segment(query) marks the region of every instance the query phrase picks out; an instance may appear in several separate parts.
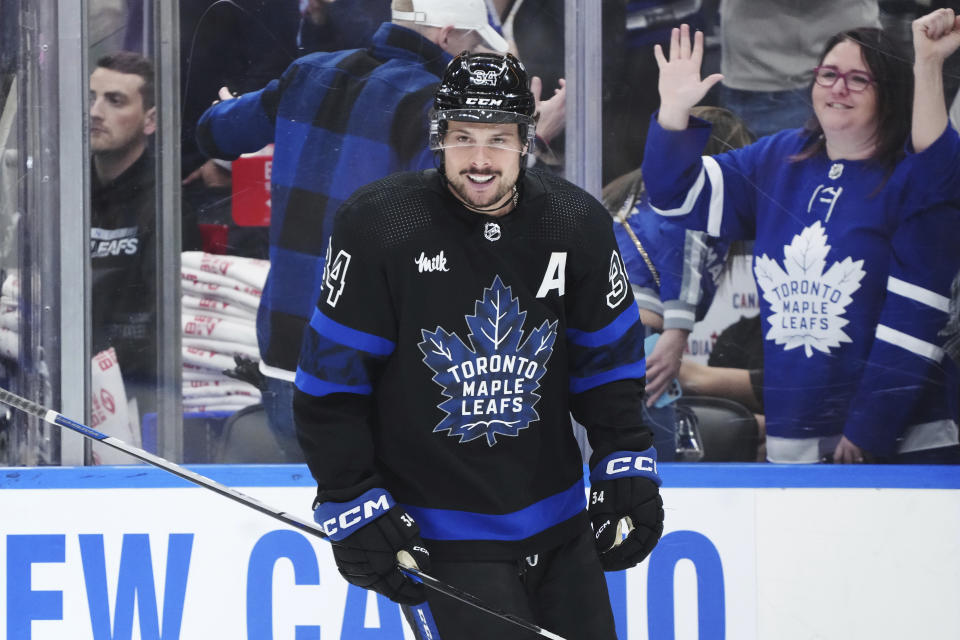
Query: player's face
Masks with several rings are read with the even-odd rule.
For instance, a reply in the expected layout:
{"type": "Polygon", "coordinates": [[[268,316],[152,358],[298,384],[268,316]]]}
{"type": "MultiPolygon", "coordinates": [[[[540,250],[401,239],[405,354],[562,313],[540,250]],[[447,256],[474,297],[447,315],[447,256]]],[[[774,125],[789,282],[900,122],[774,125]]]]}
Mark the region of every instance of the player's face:
{"type": "MultiPolygon", "coordinates": [[[[815,83],[812,90],[812,101],[815,114],[828,140],[834,135],[853,136],[860,140],[870,140],[875,136],[877,123],[877,96],[875,84],[871,84],[861,91],[851,91],[844,79],[837,79],[832,87],[824,87],[815,83]]],[[[859,45],[849,40],[843,40],[830,50],[820,66],[833,66],[839,74],[858,70],[870,76],[870,72],[862,57],[859,45]]]]}
{"type": "MultiPolygon", "coordinates": [[[[447,132],[444,138],[444,164],[449,186],[454,195],[468,207],[475,210],[492,208],[509,204],[519,175],[523,146],[519,136],[519,126],[515,123],[496,124],[449,121],[447,132]]],[[[513,207],[503,206],[487,213],[502,215],[513,207]]]]}
{"type": "Polygon", "coordinates": [[[91,75],[89,96],[90,104],[90,144],[93,153],[122,153],[134,146],[145,144],[146,137],[155,132],[155,107],[145,111],[140,89],[143,84],[143,78],[135,74],[129,74],[98,67],[91,75]]]}

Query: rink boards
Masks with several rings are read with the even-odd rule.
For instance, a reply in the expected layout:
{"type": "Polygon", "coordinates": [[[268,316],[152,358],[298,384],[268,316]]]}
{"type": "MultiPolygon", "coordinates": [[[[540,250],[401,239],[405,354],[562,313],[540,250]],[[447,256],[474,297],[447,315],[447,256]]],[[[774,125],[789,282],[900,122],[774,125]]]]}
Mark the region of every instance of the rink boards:
{"type": "MultiPolygon", "coordinates": [[[[647,563],[629,571],[607,575],[621,639],[842,640],[920,637],[930,640],[960,636],[960,468],[663,464],[666,533],[647,563]]],[[[326,543],[286,527],[271,518],[148,466],[0,469],[0,636],[14,640],[137,640],[185,640],[219,638],[258,640],[387,640],[410,638],[395,604],[347,585],[338,575],[326,543]]],[[[207,466],[190,467],[273,506],[309,519],[314,486],[305,466],[207,466]]]]}

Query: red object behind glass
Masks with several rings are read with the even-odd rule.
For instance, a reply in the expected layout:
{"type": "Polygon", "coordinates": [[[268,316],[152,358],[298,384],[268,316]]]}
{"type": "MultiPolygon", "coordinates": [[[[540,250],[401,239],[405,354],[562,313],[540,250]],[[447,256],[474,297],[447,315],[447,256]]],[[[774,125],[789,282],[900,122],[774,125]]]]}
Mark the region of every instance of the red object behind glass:
{"type": "Polygon", "coordinates": [[[269,226],[271,213],[270,184],[273,156],[269,155],[243,156],[232,162],[232,219],[237,226],[269,226]]]}

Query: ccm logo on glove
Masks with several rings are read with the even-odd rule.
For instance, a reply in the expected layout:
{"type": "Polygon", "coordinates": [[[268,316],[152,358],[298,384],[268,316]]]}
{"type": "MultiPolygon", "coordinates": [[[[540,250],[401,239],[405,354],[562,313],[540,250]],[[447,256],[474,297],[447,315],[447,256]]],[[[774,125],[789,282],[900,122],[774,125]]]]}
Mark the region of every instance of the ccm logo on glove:
{"type": "Polygon", "coordinates": [[[628,472],[634,469],[653,473],[657,474],[656,462],[653,458],[642,456],[636,456],[634,457],[625,457],[615,458],[607,462],[605,473],[611,476],[628,472]]]}
{"type": "Polygon", "coordinates": [[[351,501],[342,503],[332,502],[326,502],[319,505],[314,512],[314,519],[331,539],[339,541],[353,533],[358,528],[385,514],[395,504],[389,493],[382,489],[374,488],[351,501]]]}
{"type": "Polygon", "coordinates": [[[623,451],[615,452],[607,456],[596,465],[591,475],[591,481],[613,479],[621,477],[645,477],[653,481],[659,486],[663,483],[658,474],[656,460],[656,451],[652,447],[642,452],[627,452],[623,451]]]}

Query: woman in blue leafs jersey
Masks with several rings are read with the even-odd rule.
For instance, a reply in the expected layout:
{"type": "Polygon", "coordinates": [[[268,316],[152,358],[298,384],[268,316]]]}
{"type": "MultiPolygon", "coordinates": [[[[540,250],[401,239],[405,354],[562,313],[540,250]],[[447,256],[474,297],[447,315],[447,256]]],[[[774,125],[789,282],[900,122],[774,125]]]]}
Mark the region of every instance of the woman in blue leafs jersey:
{"type": "Polygon", "coordinates": [[[815,116],[805,129],[777,133],[745,148],[710,158],[699,156],[711,129],[688,113],[720,76],[699,77],[704,40],[684,26],[673,31],[668,55],[655,46],[662,106],[652,120],[642,167],[654,211],[686,226],[729,240],[754,238],[754,273],[762,300],[765,370],[764,391],[768,459],[775,462],[954,462],[960,459],[956,421],[949,408],[944,386],[946,361],[939,332],[946,321],[950,276],[957,269],[960,216],[951,202],[960,197],[960,139],[947,122],[942,81],[943,61],[960,46],[960,22],[950,9],[938,9],[912,24],[915,59],[911,72],[909,57],[880,29],[862,28],[839,33],[827,42],[815,72],[810,95],[815,116]]]}
{"type": "Polygon", "coordinates": [[[524,170],[535,132],[535,103],[524,67],[514,56],[463,53],[451,62],[437,91],[431,118],[431,148],[438,152],[438,169],[394,175],[359,189],[339,210],[327,254],[322,292],[303,342],[293,405],[299,441],[318,487],[314,518],[328,535],[339,571],[352,584],[379,592],[402,604],[417,638],[528,638],[530,632],[415,583],[398,569],[397,553],[406,551],[424,571],[499,610],[527,620],[569,640],[617,637],[603,571],[630,568],[647,557],[663,532],[663,512],[651,432],[641,421],[644,378],[643,330],[606,211],[598,201],[565,180],[524,170]],[[587,506],[580,453],[571,427],[570,413],[587,428],[591,446],[591,495],[587,506]]]}

